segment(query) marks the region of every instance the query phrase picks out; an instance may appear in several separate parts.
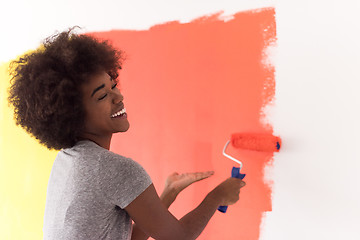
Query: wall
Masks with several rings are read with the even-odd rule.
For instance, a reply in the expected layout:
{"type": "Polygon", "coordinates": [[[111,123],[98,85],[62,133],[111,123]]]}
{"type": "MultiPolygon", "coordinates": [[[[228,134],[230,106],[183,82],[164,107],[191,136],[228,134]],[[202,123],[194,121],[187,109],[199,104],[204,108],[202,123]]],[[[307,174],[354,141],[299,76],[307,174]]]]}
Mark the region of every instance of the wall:
{"type": "MultiPolygon", "coordinates": [[[[202,16],[224,11],[220,18],[230,23],[231,15],[245,10],[271,7],[275,9],[276,31],[276,44],[265,51],[269,57],[263,59],[263,70],[267,62],[276,67],[273,77],[275,85],[275,96],[269,106],[264,109],[265,118],[257,117],[262,121],[257,130],[269,130],[282,137],[283,145],[281,152],[265,161],[265,180],[260,173],[258,179],[271,189],[270,207],[257,211],[259,222],[252,222],[255,213],[249,210],[261,200],[263,196],[254,195],[250,184],[244,192],[244,198],[225,216],[218,215],[222,222],[232,227],[222,235],[218,228],[221,222],[215,219],[202,237],[206,239],[224,237],[228,239],[258,239],[359,239],[360,233],[357,227],[360,219],[360,191],[357,173],[360,169],[359,155],[355,148],[359,145],[359,113],[360,99],[358,95],[360,54],[358,26],[360,5],[355,1],[303,1],[299,2],[280,0],[276,1],[185,1],[178,2],[160,1],[134,1],[130,3],[118,1],[103,1],[100,7],[98,1],[75,2],[63,1],[57,4],[43,1],[26,1],[7,4],[5,13],[1,17],[0,25],[3,32],[0,61],[4,63],[24,52],[38,46],[40,40],[58,30],[63,30],[70,26],[77,25],[83,26],[85,32],[105,33],[112,29],[123,30],[128,29],[146,31],[153,25],[178,19],[182,25],[202,16]],[[258,235],[245,235],[251,232],[246,224],[257,229],[258,235]]],[[[55,152],[49,152],[13,125],[5,99],[5,63],[1,69],[0,162],[1,172],[0,239],[41,239],[42,218],[47,182],[55,152]]],[[[218,172],[217,178],[202,186],[209,187],[222,177],[226,176],[231,163],[218,164],[216,149],[231,130],[210,132],[213,139],[219,138],[210,150],[207,144],[197,145],[202,151],[195,153],[202,159],[208,157],[212,159],[208,166],[218,172]]],[[[207,170],[202,161],[194,164],[170,164],[165,166],[162,173],[153,179],[159,186],[169,170],[207,170]]],[[[176,205],[174,211],[181,216],[179,209],[191,208],[202,196],[190,189],[184,196],[184,205],[176,205]]],[[[262,172],[263,165],[256,166],[256,154],[249,160],[244,160],[247,170],[251,173],[253,168],[262,172]]],[[[143,156],[141,160],[150,173],[155,173],[143,156]]],[[[115,138],[116,146],[121,147],[121,139],[115,138]]],[[[174,146],[179,143],[173,142],[167,146],[175,151],[174,146]]],[[[222,112],[233,118],[232,110],[222,112]]],[[[131,89],[131,85],[124,82],[124,88],[131,89]]],[[[124,77],[131,76],[129,70],[124,77]]],[[[252,182],[251,174],[246,178],[252,182]]],[[[128,138],[136,137],[128,133],[128,138]]],[[[195,107],[192,113],[198,113],[195,107]]]]}
{"type": "Polygon", "coordinates": [[[274,125],[275,131],[280,133],[284,141],[283,150],[275,159],[274,167],[269,174],[274,182],[273,189],[273,211],[267,214],[262,235],[264,239],[345,239],[359,239],[360,231],[356,226],[360,219],[360,192],[358,174],[360,168],[358,148],[359,144],[359,115],[360,98],[358,93],[360,77],[358,67],[360,62],[359,29],[359,3],[355,1],[303,1],[296,4],[289,1],[280,1],[276,8],[277,15],[278,43],[275,59],[276,65],[276,104],[269,116],[274,125]]]}

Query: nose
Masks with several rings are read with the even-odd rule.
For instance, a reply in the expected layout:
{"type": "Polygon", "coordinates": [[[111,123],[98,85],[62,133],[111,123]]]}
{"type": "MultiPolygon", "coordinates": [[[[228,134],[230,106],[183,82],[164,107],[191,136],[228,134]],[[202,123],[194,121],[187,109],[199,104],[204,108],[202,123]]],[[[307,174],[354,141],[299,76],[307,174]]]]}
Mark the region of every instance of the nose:
{"type": "Polygon", "coordinates": [[[113,103],[116,104],[117,104],[123,101],[124,99],[123,95],[119,92],[117,93],[113,93],[113,103]]]}

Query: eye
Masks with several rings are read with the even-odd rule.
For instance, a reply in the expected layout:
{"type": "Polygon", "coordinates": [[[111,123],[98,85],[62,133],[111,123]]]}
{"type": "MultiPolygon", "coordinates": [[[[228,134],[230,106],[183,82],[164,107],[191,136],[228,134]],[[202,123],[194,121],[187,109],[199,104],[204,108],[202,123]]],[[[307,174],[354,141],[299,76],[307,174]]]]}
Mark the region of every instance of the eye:
{"type": "Polygon", "coordinates": [[[112,89],[116,88],[117,84],[116,82],[111,88],[112,89]]]}
{"type": "Polygon", "coordinates": [[[107,95],[107,94],[106,94],[101,97],[97,99],[100,100],[104,99],[107,95]]]}
{"type": "MultiPolygon", "coordinates": [[[[107,95],[108,94],[104,94],[104,95],[97,99],[100,100],[104,99],[107,95]]],[[[111,89],[115,89],[117,85],[117,83],[115,83],[111,88],[111,89]]]]}

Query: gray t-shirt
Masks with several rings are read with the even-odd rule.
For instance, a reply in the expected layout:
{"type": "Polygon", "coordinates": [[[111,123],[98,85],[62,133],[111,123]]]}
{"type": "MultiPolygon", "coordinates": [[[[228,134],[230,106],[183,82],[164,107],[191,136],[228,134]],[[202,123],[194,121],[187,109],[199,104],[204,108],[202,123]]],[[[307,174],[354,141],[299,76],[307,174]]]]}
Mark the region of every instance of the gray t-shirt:
{"type": "Polygon", "coordinates": [[[109,151],[90,141],[80,141],[74,147],[61,150],[58,154],[53,165],[48,185],[44,219],[44,240],[91,240],[108,239],[127,240],[131,238],[132,224],[130,217],[124,209],[129,204],[147,188],[152,182],[149,176],[146,172],[139,164],[132,160],[109,151]]]}

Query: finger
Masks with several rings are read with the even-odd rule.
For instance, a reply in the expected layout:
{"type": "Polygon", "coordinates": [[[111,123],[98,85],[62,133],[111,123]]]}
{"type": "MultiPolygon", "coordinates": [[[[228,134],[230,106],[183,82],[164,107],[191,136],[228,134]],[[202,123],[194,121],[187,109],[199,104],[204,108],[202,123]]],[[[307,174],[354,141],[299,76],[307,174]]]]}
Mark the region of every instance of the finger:
{"type": "Polygon", "coordinates": [[[208,177],[214,174],[214,171],[207,171],[205,172],[199,172],[198,174],[202,177],[208,177]]]}
{"type": "Polygon", "coordinates": [[[194,174],[196,175],[194,175],[196,180],[198,181],[209,177],[213,175],[215,173],[212,171],[208,171],[206,172],[198,172],[194,174]]]}

